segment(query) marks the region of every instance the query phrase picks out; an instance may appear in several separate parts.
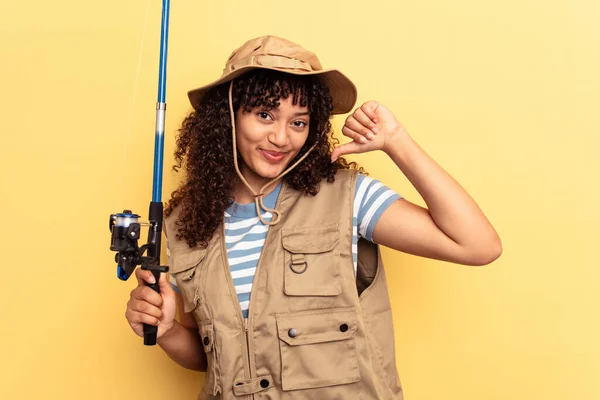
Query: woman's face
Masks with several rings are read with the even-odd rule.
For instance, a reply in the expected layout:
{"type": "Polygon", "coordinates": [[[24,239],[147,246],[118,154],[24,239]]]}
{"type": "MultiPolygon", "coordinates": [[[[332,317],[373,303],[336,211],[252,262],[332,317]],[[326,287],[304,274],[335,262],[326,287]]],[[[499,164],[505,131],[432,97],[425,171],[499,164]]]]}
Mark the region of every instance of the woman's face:
{"type": "Polygon", "coordinates": [[[246,179],[270,180],[281,174],[302,148],[308,137],[310,119],[307,107],[292,104],[292,95],[285,99],[280,99],[280,106],[271,110],[256,108],[250,112],[242,113],[239,109],[236,116],[236,136],[238,151],[245,163],[241,170],[246,179]]]}

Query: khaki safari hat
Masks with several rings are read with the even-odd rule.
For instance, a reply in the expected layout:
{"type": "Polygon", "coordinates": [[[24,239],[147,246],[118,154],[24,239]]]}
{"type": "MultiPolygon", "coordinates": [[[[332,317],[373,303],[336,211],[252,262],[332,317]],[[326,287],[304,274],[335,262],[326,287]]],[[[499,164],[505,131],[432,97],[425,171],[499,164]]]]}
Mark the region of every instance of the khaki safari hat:
{"type": "Polygon", "coordinates": [[[319,75],[320,80],[328,87],[333,101],[333,114],[342,114],[351,111],[357,99],[357,90],[352,81],[339,71],[335,69],[324,70],[316,55],[297,44],[276,36],[269,35],[251,39],[233,52],[227,61],[221,77],[212,83],[189,91],[188,96],[193,107],[197,110],[202,99],[208,90],[223,83],[228,82],[251,70],[258,69],[269,69],[297,75],[319,75]]]}

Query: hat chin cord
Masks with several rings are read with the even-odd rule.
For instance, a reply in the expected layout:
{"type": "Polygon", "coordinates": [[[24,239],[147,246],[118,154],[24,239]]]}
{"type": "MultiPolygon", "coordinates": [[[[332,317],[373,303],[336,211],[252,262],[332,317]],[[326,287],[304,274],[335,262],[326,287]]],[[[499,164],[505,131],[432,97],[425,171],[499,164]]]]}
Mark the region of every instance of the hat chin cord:
{"type": "Polygon", "coordinates": [[[258,194],[255,191],[247,181],[240,171],[237,159],[237,145],[236,140],[235,117],[233,108],[232,97],[233,79],[229,86],[229,106],[232,129],[233,149],[233,156],[235,169],[238,175],[247,188],[253,193],[258,217],[263,224],[268,225],[274,225],[278,224],[281,218],[281,213],[276,209],[271,209],[265,206],[263,200],[264,192],[268,187],[282,178],[289,172],[304,160],[317,145],[318,141],[297,161],[278,176],[263,186],[258,194]],[[261,209],[272,213],[274,216],[271,221],[267,221],[262,217],[261,209]]]}

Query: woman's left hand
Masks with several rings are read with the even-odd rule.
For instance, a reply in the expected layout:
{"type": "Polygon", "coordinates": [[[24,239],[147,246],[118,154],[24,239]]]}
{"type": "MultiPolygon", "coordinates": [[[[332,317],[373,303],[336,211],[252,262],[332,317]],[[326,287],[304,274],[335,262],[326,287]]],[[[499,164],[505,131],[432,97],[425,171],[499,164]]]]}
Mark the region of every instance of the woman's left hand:
{"type": "Polygon", "coordinates": [[[393,113],[380,103],[375,101],[368,101],[354,111],[346,120],[341,132],[354,141],[337,146],[333,151],[331,157],[332,162],[341,156],[347,154],[352,154],[363,153],[375,150],[381,150],[386,151],[387,146],[394,140],[409,135],[395,117],[393,113]]]}

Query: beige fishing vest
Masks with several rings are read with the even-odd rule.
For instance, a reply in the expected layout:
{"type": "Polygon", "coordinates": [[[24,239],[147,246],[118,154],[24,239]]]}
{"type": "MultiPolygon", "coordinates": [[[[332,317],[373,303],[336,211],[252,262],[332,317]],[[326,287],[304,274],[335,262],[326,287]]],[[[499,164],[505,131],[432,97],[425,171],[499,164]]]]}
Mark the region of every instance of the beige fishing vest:
{"type": "Polygon", "coordinates": [[[282,214],[281,222],[269,228],[254,278],[247,322],[243,318],[228,264],[223,226],[216,231],[207,248],[190,248],[184,241],[176,241],[176,211],[164,221],[171,254],[170,272],[176,279],[184,300],[185,312],[194,312],[208,362],[204,385],[198,399],[292,399],[297,400],[404,399],[396,367],[393,325],[384,271],[378,247],[362,238],[358,244],[358,277],[354,275],[352,249],[353,227],[353,201],[357,172],[341,170],[332,184],[322,180],[318,196],[305,195],[284,183],[275,206],[282,214]]]}

